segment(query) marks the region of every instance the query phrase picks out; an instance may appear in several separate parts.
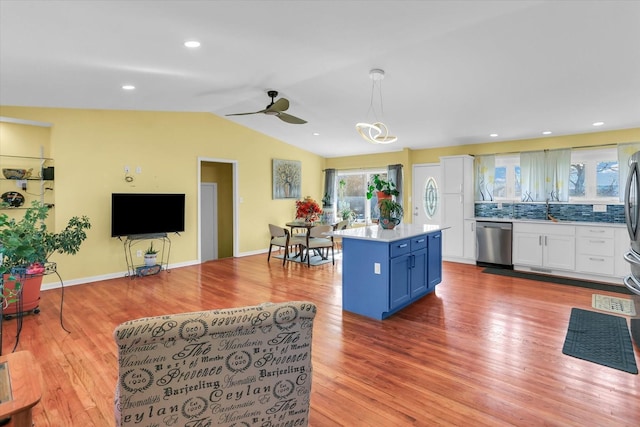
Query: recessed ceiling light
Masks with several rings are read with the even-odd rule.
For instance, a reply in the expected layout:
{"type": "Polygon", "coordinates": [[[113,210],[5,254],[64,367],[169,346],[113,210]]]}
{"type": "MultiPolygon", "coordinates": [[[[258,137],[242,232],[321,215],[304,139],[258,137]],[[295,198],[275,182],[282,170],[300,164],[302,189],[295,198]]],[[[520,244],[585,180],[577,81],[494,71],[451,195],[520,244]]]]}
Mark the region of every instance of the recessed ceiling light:
{"type": "Polygon", "coordinates": [[[543,131],[542,134],[545,135],[549,135],[553,133],[550,131],[543,131]]]}
{"type": "Polygon", "coordinates": [[[321,134],[317,132],[313,132],[312,135],[314,136],[318,136],[321,134]]]}
{"type": "Polygon", "coordinates": [[[490,134],[490,137],[498,137],[498,134],[497,133],[494,133],[490,134]]]}
{"type": "Polygon", "coordinates": [[[184,43],[184,46],[190,48],[195,48],[200,47],[201,43],[195,40],[189,40],[184,43]]]}
{"type": "Polygon", "coordinates": [[[135,88],[135,86],[131,85],[123,85],[122,88],[124,90],[134,90],[135,88]]]}
{"type": "Polygon", "coordinates": [[[604,125],[604,122],[595,122],[591,125],[596,126],[600,126],[604,125]]]}

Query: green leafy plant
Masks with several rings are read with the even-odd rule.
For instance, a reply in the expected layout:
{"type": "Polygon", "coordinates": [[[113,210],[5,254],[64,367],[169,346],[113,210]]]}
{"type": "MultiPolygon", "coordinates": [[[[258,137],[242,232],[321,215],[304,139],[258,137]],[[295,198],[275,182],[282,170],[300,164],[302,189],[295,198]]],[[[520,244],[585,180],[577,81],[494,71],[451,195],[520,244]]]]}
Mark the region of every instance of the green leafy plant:
{"type": "Polygon", "coordinates": [[[401,219],[404,214],[404,211],[402,205],[390,199],[384,199],[379,202],[380,218],[394,218],[401,219]]]}
{"type": "MultiPolygon", "coordinates": [[[[90,219],[85,216],[71,218],[65,228],[58,233],[49,232],[45,223],[50,207],[35,200],[31,206],[24,211],[24,215],[21,219],[10,218],[4,213],[0,213],[0,278],[4,278],[5,273],[9,275],[8,280],[15,281],[15,292],[19,291],[21,284],[17,279],[16,269],[28,269],[38,265],[42,267],[53,253],[68,254],[76,254],[86,237],[86,230],[91,228],[90,219]]],[[[4,295],[5,299],[9,300],[10,296],[4,295]]]]}
{"type": "Polygon", "coordinates": [[[375,192],[381,192],[389,196],[398,196],[399,192],[396,187],[395,183],[381,179],[379,174],[373,175],[370,183],[368,184],[366,197],[370,200],[373,196],[375,192]]]}
{"type": "Polygon", "coordinates": [[[151,242],[150,245],[145,252],[145,255],[156,255],[159,251],[153,247],[153,242],[151,242]]]}

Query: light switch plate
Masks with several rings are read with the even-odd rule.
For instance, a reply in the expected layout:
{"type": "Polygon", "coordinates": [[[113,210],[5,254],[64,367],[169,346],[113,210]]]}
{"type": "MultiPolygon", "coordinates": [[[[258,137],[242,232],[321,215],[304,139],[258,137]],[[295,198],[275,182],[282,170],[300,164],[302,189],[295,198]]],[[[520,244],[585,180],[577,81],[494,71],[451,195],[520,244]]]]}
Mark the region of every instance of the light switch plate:
{"type": "Polygon", "coordinates": [[[607,205],[605,204],[594,204],[593,207],[593,212],[607,212],[607,205]]]}
{"type": "Polygon", "coordinates": [[[381,267],[380,263],[374,263],[374,274],[381,274],[381,267]]]}

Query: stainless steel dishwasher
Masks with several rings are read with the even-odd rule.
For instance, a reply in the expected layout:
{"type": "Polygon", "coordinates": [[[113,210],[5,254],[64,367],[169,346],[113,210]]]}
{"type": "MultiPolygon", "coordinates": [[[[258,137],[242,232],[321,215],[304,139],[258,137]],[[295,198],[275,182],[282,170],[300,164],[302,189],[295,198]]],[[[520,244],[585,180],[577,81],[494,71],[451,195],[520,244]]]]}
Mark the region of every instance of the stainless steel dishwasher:
{"type": "Polygon", "coordinates": [[[512,259],[512,223],[508,222],[500,222],[476,221],[477,255],[477,264],[482,265],[503,266],[501,267],[513,268],[512,259]]]}

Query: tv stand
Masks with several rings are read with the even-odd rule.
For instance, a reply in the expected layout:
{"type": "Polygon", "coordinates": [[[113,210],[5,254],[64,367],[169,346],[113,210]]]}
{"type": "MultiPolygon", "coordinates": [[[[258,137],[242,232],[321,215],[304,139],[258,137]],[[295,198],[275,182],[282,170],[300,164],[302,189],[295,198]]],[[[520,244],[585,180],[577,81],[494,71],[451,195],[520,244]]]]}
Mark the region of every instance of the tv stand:
{"type": "Polygon", "coordinates": [[[127,276],[132,278],[157,274],[163,269],[168,271],[169,258],[171,245],[171,242],[166,233],[155,233],[153,234],[139,234],[126,236],[123,242],[126,262],[127,264],[127,276]],[[144,264],[143,259],[138,262],[134,261],[134,251],[136,255],[135,259],[139,258],[138,253],[144,254],[147,246],[154,242],[157,242],[156,249],[158,249],[158,257],[155,265],[149,266],[144,264]]]}

